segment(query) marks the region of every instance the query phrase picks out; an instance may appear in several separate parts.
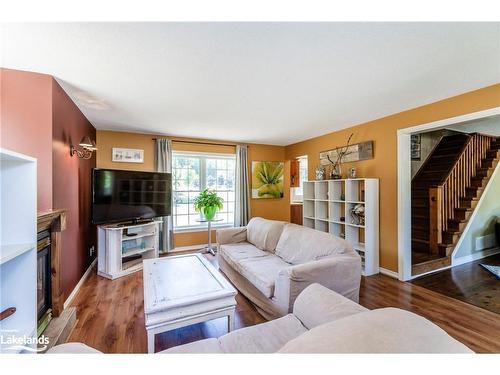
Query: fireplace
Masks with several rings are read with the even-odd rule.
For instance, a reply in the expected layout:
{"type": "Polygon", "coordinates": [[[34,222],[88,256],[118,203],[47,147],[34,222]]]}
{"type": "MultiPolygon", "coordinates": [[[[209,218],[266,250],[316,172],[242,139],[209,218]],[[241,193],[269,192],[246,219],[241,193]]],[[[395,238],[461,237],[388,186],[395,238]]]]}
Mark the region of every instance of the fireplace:
{"type": "Polygon", "coordinates": [[[43,230],[37,234],[37,309],[38,333],[41,334],[46,327],[51,318],[51,255],[50,232],[49,230],[43,230]]]}
{"type": "Polygon", "coordinates": [[[49,324],[52,318],[59,317],[63,311],[63,298],[61,284],[61,271],[60,267],[61,259],[61,231],[65,229],[66,221],[66,210],[49,210],[51,211],[39,212],[37,216],[37,317],[38,321],[37,330],[38,335],[42,334],[49,324]]]}

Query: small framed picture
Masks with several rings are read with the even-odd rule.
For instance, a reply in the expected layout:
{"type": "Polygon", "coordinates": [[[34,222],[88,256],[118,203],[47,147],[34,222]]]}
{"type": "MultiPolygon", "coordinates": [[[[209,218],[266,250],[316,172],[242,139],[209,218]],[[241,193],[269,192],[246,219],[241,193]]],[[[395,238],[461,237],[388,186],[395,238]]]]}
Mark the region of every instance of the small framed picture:
{"type": "Polygon", "coordinates": [[[410,148],[411,160],[419,161],[421,158],[421,135],[419,134],[412,134],[410,140],[410,148]]]}
{"type": "Polygon", "coordinates": [[[115,162],[138,163],[144,163],[144,150],[140,149],[117,148],[112,148],[112,161],[115,162]]]}

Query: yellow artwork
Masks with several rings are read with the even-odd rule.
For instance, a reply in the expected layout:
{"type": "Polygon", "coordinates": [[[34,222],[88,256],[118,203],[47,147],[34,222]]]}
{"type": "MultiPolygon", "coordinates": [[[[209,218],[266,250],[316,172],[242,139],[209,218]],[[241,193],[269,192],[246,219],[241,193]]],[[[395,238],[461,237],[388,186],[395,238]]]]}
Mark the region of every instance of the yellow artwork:
{"type": "Polygon", "coordinates": [[[283,198],[284,194],[284,162],[276,162],[254,161],[252,163],[252,198],[263,199],[283,198]]]}

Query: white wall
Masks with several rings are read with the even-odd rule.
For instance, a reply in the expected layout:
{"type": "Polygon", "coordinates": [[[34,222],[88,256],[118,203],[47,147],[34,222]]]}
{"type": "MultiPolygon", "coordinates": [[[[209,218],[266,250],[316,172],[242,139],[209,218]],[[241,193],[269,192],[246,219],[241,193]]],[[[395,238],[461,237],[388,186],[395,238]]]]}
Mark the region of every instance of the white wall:
{"type": "Polygon", "coordinates": [[[468,256],[475,254],[479,255],[480,249],[476,249],[476,238],[484,236],[494,234],[494,223],[500,215],[500,164],[498,164],[476,209],[465,231],[462,235],[453,256],[458,262],[458,258],[468,256]]]}

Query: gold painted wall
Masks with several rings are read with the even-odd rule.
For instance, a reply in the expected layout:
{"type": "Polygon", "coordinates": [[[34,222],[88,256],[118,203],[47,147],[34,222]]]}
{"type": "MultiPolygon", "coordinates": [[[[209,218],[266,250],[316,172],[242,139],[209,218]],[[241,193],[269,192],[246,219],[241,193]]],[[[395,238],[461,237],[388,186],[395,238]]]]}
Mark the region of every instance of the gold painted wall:
{"type": "Polygon", "coordinates": [[[397,130],[478,111],[500,106],[500,84],[491,86],[440,101],[369,122],[287,146],[285,150],[285,156],[287,160],[303,155],[308,155],[309,179],[314,179],[314,169],[319,163],[319,152],[345,145],[350,133],[354,133],[352,143],[356,143],[370,140],[374,140],[374,159],[352,163],[347,163],[342,165],[344,175],[350,167],[356,167],[359,177],[375,177],[380,179],[380,266],[396,272],[398,266],[397,251],[397,130]]]}
{"type": "MultiPolygon", "coordinates": [[[[150,134],[144,134],[97,130],[97,168],[145,171],[154,171],[154,141],[151,139],[157,136],[150,134]],[[144,164],[112,162],[112,147],[144,149],[144,164]]],[[[270,219],[289,221],[290,215],[289,198],[289,163],[285,163],[285,196],[281,199],[251,199],[251,215],[264,217],[270,219]]],[[[285,161],[285,148],[281,146],[274,146],[254,144],[248,144],[249,160],[249,172],[251,168],[251,161],[285,161]]],[[[231,145],[225,146],[220,146],[180,143],[173,142],[173,149],[177,151],[189,151],[223,153],[235,153],[235,147],[231,145]]],[[[177,232],[174,237],[175,247],[181,247],[202,244],[207,242],[207,231],[196,231],[192,232],[177,232]]],[[[174,138],[178,140],[190,140],[185,138],[174,138]]],[[[211,236],[215,241],[215,231],[211,236]]]]}
{"type": "MultiPolygon", "coordinates": [[[[285,162],[284,179],[284,197],[280,199],[251,199],[251,216],[256,217],[257,216],[275,220],[290,221],[290,189],[289,170],[290,166],[289,162],[285,162]]],[[[285,147],[279,146],[259,145],[253,144],[249,146],[249,153],[248,157],[249,161],[249,172],[251,175],[251,161],[285,161],[285,147]]],[[[251,181],[251,176],[249,176],[249,181],[251,181]]]]}
{"type": "MultiPolygon", "coordinates": [[[[308,155],[309,165],[309,179],[314,179],[314,169],[319,163],[319,152],[344,145],[350,133],[354,133],[352,143],[374,140],[374,159],[342,165],[344,174],[352,165],[356,168],[360,177],[376,177],[380,179],[380,266],[397,272],[397,130],[404,128],[500,106],[500,84],[491,86],[413,109],[284,147],[253,144],[249,145],[249,164],[253,160],[265,160],[269,161],[288,160],[303,155],[308,155]]],[[[154,135],[104,131],[97,131],[97,167],[106,168],[152,171],[154,167],[154,135]],[[111,163],[111,147],[139,148],[145,150],[145,164],[111,163]]],[[[285,169],[285,198],[275,200],[265,200],[251,199],[252,216],[260,216],[272,219],[289,221],[290,216],[289,177],[289,164],[287,161],[285,169]]],[[[206,232],[176,233],[175,241],[176,247],[206,243],[206,232]]],[[[207,146],[174,143],[175,150],[205,151],[234,153],[234,146],[206,149],[207,146]]]]}

